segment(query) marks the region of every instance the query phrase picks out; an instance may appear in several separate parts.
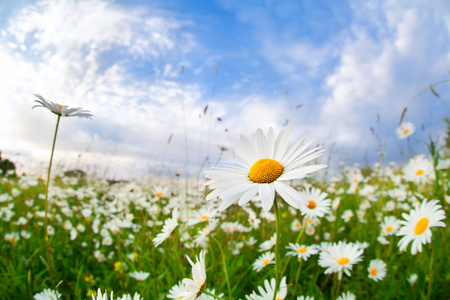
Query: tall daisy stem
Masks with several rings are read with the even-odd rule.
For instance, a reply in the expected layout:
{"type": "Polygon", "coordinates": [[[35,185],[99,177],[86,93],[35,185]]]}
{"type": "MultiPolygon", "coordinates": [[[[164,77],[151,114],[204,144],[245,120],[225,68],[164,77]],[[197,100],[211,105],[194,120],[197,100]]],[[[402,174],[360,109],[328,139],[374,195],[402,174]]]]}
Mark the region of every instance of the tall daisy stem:
{"type": "Polygon", "coordinates": [[[48,230],[48,194],[50,179],[51,168],[52,164],[54,151],[56,140],[59,124],[60,119],[61,115],[58,115],[55,130],[52,146],[50,160],[48,168],[46,185],[45,190],[45,200],[44,204],[45,214],[44,223],[45,229],[45,237],[46,253],[46,257],[47,261],[50,280],[53,286],[53,279],[51,270],[50,251],[49,245],[48,230]]]}
{"type": "Polygon", "coordinates": [[[434,255],[434,249],[432,249],[431,252],[430,262],[429,267],[428,279],[429,279],[428,283],[427,298],[425,299],[430,299],[432,288],[432,282],[433,274],[432,270],[434,255]]]}
{"type": "Polygon", "coordinates": [[[215,241],[217,245],[219,250],[220,250],[222,258],[222,262],[225,275],[227,285],[229,296],[230,299],[231,297],[231,288],[228,275],[226,264],[225,257],[224,253],[221,247],[219,242],[217,240],[212,234],[211,237],[214,241],[215,241]]]}
{"type": "Polygon", "coordinates": [[[281,280],[280,275],[281,277],[281,271],[280,250],[279,244],[280,242],[280,218],[278,206],[276,199],[274,199],[274,203],[276,220],[276,234],[275,255],[275,275],[276,283],[273,298],[273,300],[276,300],[276,295],[279,290],[281,280]]]}
{"type": "MultiPolygon", "coordinates": [[[[296,239],[295,243],[299,243],[302,236],[305,230],[307,222],[306,223],[306,218],[303,222],[303,224],[299,234],[296,239]]],[[[289,264],[290,260],[292,257],[293,256],[289,256],[283,269],[282,268],[281,277],[282,277],[286,271],[287,268],[289,264]]]]}

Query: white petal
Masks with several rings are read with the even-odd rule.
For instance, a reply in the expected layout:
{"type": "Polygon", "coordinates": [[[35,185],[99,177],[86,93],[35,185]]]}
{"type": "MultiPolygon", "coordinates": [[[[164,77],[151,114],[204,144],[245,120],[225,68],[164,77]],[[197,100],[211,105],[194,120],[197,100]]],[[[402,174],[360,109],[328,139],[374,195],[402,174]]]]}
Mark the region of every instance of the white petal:
{"type": "Polygon", "coordinates": [[[295,208],[299,209],[301,204],[307,205],[309,204],[307,200],[302,197],[300,193],[290,186],[282,182],[276,181],[273,183],[277,192],[283,199],[285,201],[290,205],[295,208]]]}
{"type": "Polygon", "coordinates": [[[238,203],[240,206],[244,205],[248,202],[257,194],[259,189],[258,184],[254,184],[256,185],[250,189],[243,194],[240,199],[238,203]]]}
{"type": "Polygon", "coordinates": [[[282,174],[277,180],[279,181],[283,181],[287,180],[304,178],[307,174],[311,173],[316,171],[327,167],[327,165],[310,165],[312,166],[307,166],[295,169],[282,174]]]}
{"type": "Polygon", "coordinates": [[[273,203],[275,195],[275,190],[272,184],[260,184],[258,185],[259,189],[259,194],[262,199],[262,206],[265,211],[269,211],[273,205],[273,203]]]}

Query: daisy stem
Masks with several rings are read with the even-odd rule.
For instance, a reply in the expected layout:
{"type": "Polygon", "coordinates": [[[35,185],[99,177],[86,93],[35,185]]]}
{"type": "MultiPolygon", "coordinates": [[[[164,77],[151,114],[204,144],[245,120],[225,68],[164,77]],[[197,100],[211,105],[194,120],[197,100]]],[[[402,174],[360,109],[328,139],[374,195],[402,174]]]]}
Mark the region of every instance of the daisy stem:
{"type": "Polygon", "coordinates": [[[221,247],[219,242],[217,240],[212,234],[211,237],[216,243],[220,252],[221,252],[222,260],[223,267],[226,279],[227,286],[229,295],[229,298],[231,298],[231,287],[229,281],[228,274],[226,266],[225,256],[223,251],[221,247]]]}
{"type": "MultiPolygon", "coordinates": [[[[303,222],[303,224],[299,234],[295,242],[297,244],[299,243],[302,236],[306,227],[307,221],[306,223],[306,218],[303,222]]],[[[292,257],[293,256],[289,256],[283,269],[282,268],[281,277],[282,277],[286,271],[287,268],[289,264],[290,260],[292,257]]]]}
{"type": "Polygon", "coordinates": [[[300,259],[299,264],[299,265],[295,279],[295,285],[293,286],[297,287],[298,286],[298,282],[302,266],[303,259],[300,259]]]}
{"type": "Polygon", "coordinates": [[[275,275],[276,283],[273,298],[273,300],[276,300],[276,295],[279,290],[280,282],[281,281],[280,274],[281,276],[280,267],[280,256],[279,252],[280,228],[280,219],[278,205],[276,199],[274,199],[274,203],[276,220],[276,234],[275,255],[275,275]]]}
{"type": "Polygon", "coordinates": [[[48,228],[48,193],[50,180],[50,176],[53,157],[56,140],[59,124],[60,119],[61,115],[58,115],[55,130],[52,146],[50,160],[47,173],[47,178],[45,190],[45,200],[44,202],[45,216],[44,220],[45,234],[46,256],[49,274],[50,280],[53,287],[53,279],[51,270],[50,251],[49,247],[48,228]]]}
{"type": "Polygon", "coordinates": [[[214,299],[218,299],[223,300],[223,299],[213,294],[208,292],[209,291],[204,290],[203,292],[202,290],[202,294],[204,294],[214,298],[214,299]]]}
{"type": "Polygon", "coordinates": [[[427,295],[427,299],[430,299],[432,288],[432,281],[433,275],[432,268],[434,256],[434,249],[431,249],[431,253],[429,269],[429,277],[428,286],[427,295]]]}

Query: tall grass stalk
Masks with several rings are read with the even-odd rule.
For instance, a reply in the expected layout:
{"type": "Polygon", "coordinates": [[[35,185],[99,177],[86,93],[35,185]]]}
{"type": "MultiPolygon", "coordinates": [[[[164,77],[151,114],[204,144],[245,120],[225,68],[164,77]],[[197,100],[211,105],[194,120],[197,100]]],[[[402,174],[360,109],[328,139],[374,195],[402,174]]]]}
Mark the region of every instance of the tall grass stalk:
{"type": "Polygon", "coordinates": [[[217,244],[218,248],[221,253],[223,267],[226,280],[229,296],[230,299],[231,297],[231,288],[229,280],[227,268],[226,264],[225,257],[224,253],[221,247],[219,242],[217,240],[212,234],[211,237],[215,242],[217,244]]]}

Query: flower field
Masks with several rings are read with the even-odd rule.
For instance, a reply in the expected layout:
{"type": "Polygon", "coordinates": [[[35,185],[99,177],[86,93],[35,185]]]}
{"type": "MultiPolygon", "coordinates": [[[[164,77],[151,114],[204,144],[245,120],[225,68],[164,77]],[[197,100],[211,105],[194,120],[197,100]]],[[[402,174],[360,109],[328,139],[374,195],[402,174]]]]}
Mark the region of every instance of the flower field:
{"type": "MultiPolygon", "coordinates": [[[[271,144],[273,132],[267,135],[257,133],[259,144],[246,144],[249,151],[265,145],[268,152],[257,152],[263,159],[257,162],[242,152],[238,152],[248,163],[251,172],[246,174],[245,163],[239,172],[230,167],[218,167],[205,173],[208,181],[180,177],[114,182],[101,178],[54,176],[48,187],[43,179],[7,172],[1,174],[0,197],[0,289],[3,299],[226,299],[379,299],[445,299],[450,293],[449,177],[449,159],[439,158],[436,150],[429,156],[423,155],[413,156],[405,166],[380,163],[370,167],[343,166],[340,173],[331,177],[318,176],[321,165],[297,166],[315,160],[321,153],[318,149],[306,150],[308,143],[302,140],[294,147],[284,149],[289,155],[281,156],[283,142],[271,144]],[[231,178],[227,172],[238,172],[231,178]],[[276,183],[284,177],[283,186],[276,183]],[[291,153],[296,159],[286,159],[291,153]],[[275,189],[264,190],[273,184],[275,189]],[[243,173],[243,183],[238,180],[243,173]]],[[[280,140],[289,136],[280,134],[280,140]]]]}

